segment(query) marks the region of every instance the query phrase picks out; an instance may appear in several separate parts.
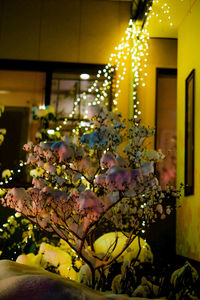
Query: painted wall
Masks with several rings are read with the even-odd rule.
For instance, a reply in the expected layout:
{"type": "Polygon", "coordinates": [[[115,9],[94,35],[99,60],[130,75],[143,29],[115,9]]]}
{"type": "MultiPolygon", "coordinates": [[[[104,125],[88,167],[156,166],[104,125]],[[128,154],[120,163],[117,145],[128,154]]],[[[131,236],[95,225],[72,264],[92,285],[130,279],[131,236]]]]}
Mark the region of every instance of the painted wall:
{"type": "MultiPolygon", "coordinates": [[[[138,90],[138,98],[140,102],[140,106],[142,122],[147,125],[154,127],[155,125],[155,112],[156,90],[156,68],[177,68],[177,39],[149,39],[149,52],[147,66],[145,69],[144,73],[147,72],[146,86],[140,86],[138,90]]],[[[152,140],[152,146],[154,141],[152,140]]]]}
{"type": "Polygon", "coordinates": [[[130,2],[121,2],[101,0],[75,0],[71,1],[61,0],[19,0],[15,1],[11,0],[0,0],[0,58],[38,60],[71,62],[94,63],[107,63],[110,53],[119,42],[124,33],[128,23],[130,15],[130,2]]]}
{"type": "Polygon", "coordinates": [[[43,102],[45,97],[44,93],[45,87],[45,77],[46,77],[45,73],[41,72],[18,71],[0,70],[0,103],[6,106],[17,106],[26,107],[39,106],[43,102]]]}
{"type": "Polygon", "coordinates": [[[200,78],[200,58],[199,60],[200,46],[199,34],[200,22],[199,14],[200,8],[200,1],[197,1],[182,23],[178,35],[178,111],[177,131],[178,137],[178,148],[177,152],[178,156],[177,167],[178,182],[184,182],[184,156],[185,140],[184,136],[185,122],[185,80],[191,71],[195,69],[196,82],[195,93],[195,191],[194,196],[188,196],[183,199],[182,207],[177,212],[177,253],[186,257],[200,261],[200,183],[200,159],[199,155],[200,151],[200,117],[200,84],[199,86],[200,78]]]}

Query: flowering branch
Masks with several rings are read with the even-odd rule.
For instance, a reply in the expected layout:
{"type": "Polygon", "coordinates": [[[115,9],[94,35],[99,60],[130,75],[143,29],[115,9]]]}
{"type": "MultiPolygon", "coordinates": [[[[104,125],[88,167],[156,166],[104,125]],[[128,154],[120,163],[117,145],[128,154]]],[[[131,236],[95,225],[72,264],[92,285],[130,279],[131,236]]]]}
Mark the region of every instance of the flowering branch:
{"type": "Polygon", "coordinates": [[[2,205],[10,207],[21,213],[30,220],[36,223],[44,230],[56,234],[67,242],[72,248],[90,267],[94,282],[94,273],[96,269],[105,268],[117,260],[136,238],[140,236],[148,224],[159,216],[163,218],[170,213],[170,207],[165,207],[163,193],[154,172],[154,164],[163,159],[163,154],[154,150],[145,150],[145,141],[154,134],[154,129],[145,127],[138,122],[132,121],[130,128],[126,134],[129,138],[124,151],[124,158],[118,152],[118,147],[123,141],[123,133],[125,126],[120,116],[107,111],[105,107],[91,105],[89,113],[94,130],[83,135],[76,143],[69,137],[64,136],[62,141],[48,142],[41,142],[35,146],[30,142],[23,147],[28,153],[27,164],[40,170],[38,177],[33,178],[33,188],[29,190],[15,188],[9,191],[5,197],[1,199],[2,205]],[[107,220],[116,232],[116,238],[104,254],[95,252],[94,241],[96,232],[107,220]],[[118,236],[117,231],[122,232],[127,239],[119,254],[113,255],[118,243],[118,236]]]}

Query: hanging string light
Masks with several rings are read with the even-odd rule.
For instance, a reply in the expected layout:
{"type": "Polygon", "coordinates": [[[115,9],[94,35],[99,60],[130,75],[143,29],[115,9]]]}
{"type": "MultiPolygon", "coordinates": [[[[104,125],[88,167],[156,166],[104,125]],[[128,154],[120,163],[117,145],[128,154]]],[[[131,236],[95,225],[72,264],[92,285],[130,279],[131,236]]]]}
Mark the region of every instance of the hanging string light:
{"type": "MultiPolygon", "coordinates": [[[[163,22],[163,20],[167,20],[170,26],[174,26],[173,25],[170,14],[170,7],[165,1],[159,0],[153,0],[151,4],[147,9],[145,13],[146,18],[144,22],[142,27],[138,25],[136,27],[136,23],[132,24],[133,29],[132,30],[133,34],[132,35],[132,44],[131,55],[133,78],[133,84],[132,88],[133,92],[133,115],[136,125],[138,124],[136,119],[140,118],[141,112],[139,108],[139,104],[140,104],[139,100],[137,96],[137,89],[139,85],[145,87],[146,85],[147,71],[146,71],[148,59],[149,52],[148,51],[148,42],[150,38],[149,35],[149,20],[154,17],[158,20],[159,24],[163,22]]],[[[141,233],[143,237],[144,241],[146,241],[146,223],[144,218],[141,225],[142,225],[141,233]]],[[[141,209],[148,204],[145,201],[145,195],[143,195],[145,203],[141,204],[141,209]]]]}
{"type": "Polygon", "coordinates": [[[164,22],[162,21],[167,21],[171,27],[172,26],[173,26],[170,13],[171,9],[169,5],[166,1],[160,0],[154,0],[153,2],[152,11],[149,15],[147,12],[148,15],[147,20],[147,24],[148,26],[148,21],[153,17],[160,23],[164,22]]]}
{"type": "MultiPolygon", "coordinates": [[[[146,28],[141,29],[140,27],[135,25],[134,32],[133,30],[132,42],[133,44],[131,58],[132,63],[133,81],[133,103],[134,119],[137,119],[141,112],[138,107],[139,106],[139,102],[137,98],[137,88],[140,83],[143,87],[146,85],[144,76],[142,76],[142,73],[147,66],[148,48],[148,44],[149,34],[146,28]]],[[[147,72],[145,72],[144,75],[147,76],[147,72]]]]}
{"type": "Polygon", "coordinates": [[[171,10],[170,6],[166,0],[153,0],[147,9],[145,13],[145,20],[142,26],[140,25],[133,30],[132,42],[133,46],[132,60],[133,84],[133,116],[135,120],[141,117],[141,111],[139,107],[140,102],[137,96],[137,89],[139,85],[145,88],[146,84],[146,79],[148,75],[147,70],[146,72],[149,53],[148,50],[148,42],[150,38],[149,35],[149,22],[151,18],[154,18],[156,22],[162,23],[163,21],[168,22],[169,26],[173,26],[172,18],[170,14],[171,10]]]}

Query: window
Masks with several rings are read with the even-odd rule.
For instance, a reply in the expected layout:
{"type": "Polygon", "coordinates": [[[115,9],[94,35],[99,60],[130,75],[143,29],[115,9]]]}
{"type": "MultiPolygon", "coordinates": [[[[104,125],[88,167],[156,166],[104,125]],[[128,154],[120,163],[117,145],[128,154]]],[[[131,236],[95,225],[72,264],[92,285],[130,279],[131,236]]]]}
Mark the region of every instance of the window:
{"type": "MultiPolygon", "coordinates": [[[[81,74],[66,74],[54,73],[52,77],[51,92],[50,104],[55,107],[56,114],[61,117],[65,117],[70,118],[76,120],[84,120],[85,112],[89,111],[88,110],[88,103],[97,103],[97,96],[100,102],[101,89],[103,84],[103,79],[100,77],[94,89],[90,92],[90,88],[96,79],[96,75],[92,74],[87,74],[89,78],[87,79],[81,79],[81,74]]],[[[110,108],[112,104],[112,99],[111,88],[107,93],[106,91],[107,96],[105,98],[104,103],[107,102],[110,108]]]]}

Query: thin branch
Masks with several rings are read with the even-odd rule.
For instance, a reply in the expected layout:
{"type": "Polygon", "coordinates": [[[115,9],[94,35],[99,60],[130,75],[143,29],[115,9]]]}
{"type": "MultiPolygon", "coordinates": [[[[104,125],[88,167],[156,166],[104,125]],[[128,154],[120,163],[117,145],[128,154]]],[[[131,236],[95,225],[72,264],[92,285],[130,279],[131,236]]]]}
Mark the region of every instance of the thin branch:
{"type": "Polygon", "coordinates": [[[138,243],[139,249],[137,255],[135,259],[135,261],[133,265],[134,266],[139,257],[141,250],[141,246],[139,232],[137,236],[138,236],[138,243]]]}
{"type": "Polygon", "coordinates": [[[96,268],[98,268],[102,267],[106,265],[107,266],[111,264],[118,259],[119,256],[121,256],[121,255],[128,247],[135,239],[137,236],[136,234],[132,239],[131,237],[133,233],[133,230],[130,234],[130,235],[125,245],[122,250],[118,253],[118,255],[117,255],[112,259],[111,260],[106,262],[107,263],[104,263],[101,265],[96,268]]]}
{"type": "Polygon", "coordinates": [[[82,176],[92,185],[93,185],[93,181],[88,179],[84,174],[85,173],[82,173],[79,171],[75,169],[70,168],[67,164],[66,168],[67,166],[67,169],[73,172],[81,174],[81,176],[82,176]]]}
{"type": "Polygon", "coordinates": [[[106,258],[105,260],[110,258],[111,255],[114,251],[117,245],[118,239],[118,234],[114,241],[109,247],[106,253],[103,258],[103,259],[106,258]],[[109,251],[112,247],[113,246],[114,246],[111,252],[110,254],[109,251]],[[108,257],[106,256],[109,255],[108,257]]]}

